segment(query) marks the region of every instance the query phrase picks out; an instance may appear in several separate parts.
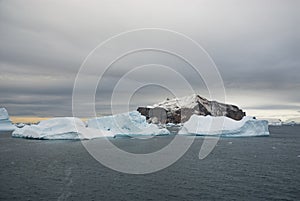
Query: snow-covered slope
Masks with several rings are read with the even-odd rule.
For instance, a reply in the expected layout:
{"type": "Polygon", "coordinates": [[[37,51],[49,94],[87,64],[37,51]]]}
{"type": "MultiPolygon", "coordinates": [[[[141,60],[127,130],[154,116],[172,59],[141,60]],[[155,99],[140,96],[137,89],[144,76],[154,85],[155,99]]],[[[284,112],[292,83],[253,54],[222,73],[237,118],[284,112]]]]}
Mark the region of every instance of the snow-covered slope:
{"type": "Polygon", "coordinates": [[[9,118],[9,116],[7,110],[4,108],[0,108],[0,131],[12,131],[16,129],[16,128],[12,123],[9,118]]]}
{"type": "Polygon", "coordinates": [[[159,103],[153,105],[152,107],[160,107],[171,111],[175,111],[179,108],[183,107],[192,109],[199,104],[196,102],[201,99],[195,94],[194,94],[190,96],[180,97],[182,98],[166,99],[166,100],[159,103]]]}
{"type": "MultiPolygon", "coordinates": [[[[195,109],[199,109],[199,104],[204,107],[203,110],[205,110],[213,116],[226,116],[229,109],[232,110],[238,110],[238,107],[231,105],[226,104],[217,102],[215,101],[210,101],[205,98],[200,96],[201,95],[193,94],[192,95],[179,98],[169,99],[166,100],[157,104],[153,105],[153,107],[160,107],[172,112],[176,111],[179,108],[195,109]]],[[[201,111],[201,107],[199,112],[203,112],[201,111]]]]}
{"type": "Polygon", "coordinates": [[[90,119],[88,121],[88,127],[102,130],[106,130],[112,132],[116,135],[128,135],[132,136],[137,135],[167,135],[171,133],[166,129],[162,128],[160,128],[154,124],[150,124],[146,122],[146,117],[141,115],[140,113],[136,111],[132,111],[132,112],[113,115],[111,116],[107,116],[90,119]]]}
{"type": "Polygon", "coordinates": [[[37,139],[91,139],[101,137],[114,137],[113,133],[108,131],[101,131],[93,129],[86,128],[85,124],[78,118],[70,117],[61,117],[59,118],[54,118],[47,120],[42,121],[37,125],[26,125],[21,128],[17,128],[12,134],[13,137],[17,137],[37,139]]]}
{"type": "Polygon", "coordinates": [[[183,124],[182,128],[179,132],[179,134],[183,134],[206,135],[212,135],[228,137],[235,137],[258,136],[269,136],[268,126],[268,122],[265,120],[261,120],[253,119],[253,117],[245,116],[242,120],[238,121],[232,119],[227,117],[221,117],[203,116],[193,115],[190,120],[183,124]]]}

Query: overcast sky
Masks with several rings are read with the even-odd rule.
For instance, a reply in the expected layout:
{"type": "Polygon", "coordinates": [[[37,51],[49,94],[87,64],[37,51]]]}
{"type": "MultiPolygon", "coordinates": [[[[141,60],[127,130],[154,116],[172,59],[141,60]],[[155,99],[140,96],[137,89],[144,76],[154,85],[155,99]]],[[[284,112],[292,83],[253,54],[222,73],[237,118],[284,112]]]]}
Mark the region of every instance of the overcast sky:
{"type": "MultiPolygon", "coordinates": [[[[259,115],[268,114],[300,116],[300,32],[299,28],[300,20],[300,1],[294,0],[193,0],[189,1],[183,0],[126,0],[122,1],[108,0],[86,1],[74,0],[70,1],[58,0],[45,1],[31,0],[23,1],[1,0],[0,8],[0,106],[6,107],[11,115],[64,116],[72,116],[72,92],[75,78],[82,63],[87,56],[98,44],[115,35],[128,30],[143,28],[156,28],[169,29],[183,34],[191,38],[201,45],[209,54],[214,61],[223,79],[226,91],[226,102],[236,104],[254,116],[256,111],[259,115]]],[[[99,113],[109,113],[109,105],[107,101],[111,94],[112,87],[128,69],[124,66],[137,64],[128,57],[111,68],[97,93],[96,100],[99,113]]],[[[132,96],[132,105],[144,105],[151,104],[164,99],[170,95],[168,91],[156,86],[150,86],[142,89],[132,96]]],[[[147,61],[152,64],[151,59],[162,64],[171,57],[155,52],[134,54],[135,60],[147,61]]],[[[201,93],[203,82],[192,76],[192,72],[183,70],[189,78],[189,82],[199,86],[197,93],[201,93]]],[[[176,87],[177,80],[169,76],[163,72],[155,75],[160,79],[166,79],[176,87]]],[[[167,63],[177,69],[188,69],[178,60],[173,58],[172,63],[167,63]]],[[[136,41],[132,39],[126,42],[133,45],[136,41]]],[[[187,95],[187,91],[183,89],[181,95],[187,95]]],[[[204,89],[202,95],[208,96],[204,89]]],[[[150,36],[150,41],[157,38],[150,36]]]]}

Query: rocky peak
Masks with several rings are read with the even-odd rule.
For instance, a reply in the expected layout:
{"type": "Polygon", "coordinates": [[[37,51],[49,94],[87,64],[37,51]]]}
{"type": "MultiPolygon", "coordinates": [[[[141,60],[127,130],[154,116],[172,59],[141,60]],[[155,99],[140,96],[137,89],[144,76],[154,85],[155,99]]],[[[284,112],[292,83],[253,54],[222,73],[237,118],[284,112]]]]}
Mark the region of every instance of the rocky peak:
{"type": "Polygon", "coordinates": [[[236,106],[217,102],[218,101],[210,101],[207,99],[196,94],[192,94],[194,95],[187,96],[180,98],[175,98],[171,99],[167,98],[166,100],[156,104],[152,106],[140,107],[137,110],[148,119],[149,123],[150,122],[155,119],[155,123],[183,123],[187,121],[194,114],[206,116],[206,115],[217,116],[226,116],[233,119],[237,120],[241,120],[246,114],[240,109],[236,106]]]}

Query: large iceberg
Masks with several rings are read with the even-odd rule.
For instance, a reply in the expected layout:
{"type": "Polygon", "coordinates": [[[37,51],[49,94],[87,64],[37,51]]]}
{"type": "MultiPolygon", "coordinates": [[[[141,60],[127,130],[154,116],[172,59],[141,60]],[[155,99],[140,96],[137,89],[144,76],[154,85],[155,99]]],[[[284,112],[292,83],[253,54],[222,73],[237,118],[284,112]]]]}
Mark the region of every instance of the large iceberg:
{"type": "Polygon", "coordinates": [[[13,137],[29,138],[34,139],[79,139],[90,139],[102,137],[112,137],[114,136],[112,132],[95,130],[95,129],[86,128],[86,126],[81,119],[72,117],[60,117],[42,121],[36,125],[26,125],[21,128],[17,128],[12,134],[13,137]]]}
{"type": "Polygon", "coordinates": [[[54,118],[47,120],[42,121],[36,125],[26,125],[21,128],[17,128],[12,134],[13,137],[17,137],[35,139],[75,139],[79,140],[86,139],[91,139],[105,137],[128,136],[162,135],[166,135],[170,133],[167,129],[160,128],[156,125],[146,123],[146,118],[135,111],[132,112],[110,116],[107,116],[91,119],[88,120],[88,127],[81,119],[73,117],[66,117],[54,118]]]}
{"type": "Polygon", "coordinates": [[[243,120],[237,121],[227,117],[220,117],[204,116],[192,115],[190,119],[185,123],[179,132],[179,134],[203,135],[213,136],[232,137],[239,137],[262,136],[269,136],[268,125],[268,121],[264,120],[258,120],[248,116],[243,117],[243,120]]]}
{"type": "Polygon", "coordinates": [[[118,114],[110,116],[106,116],[90,119],[88,120],[87,125],[88,123],[88,128],[92,128],[97,129],[113,132],[116,136],[131,136],[150,135],[154,136],[155,135],[169,135],[170,133],[167,129],[163,128],[161,128],[157,125],[155,124],[151,124],[147,123],[146,118],[146,117],[142,115],[137,111],[134,111],[126,113],[118,114]]]}
{"type": "Polygon", "coordinates": [[[9,118],[9,116],[7,110],[4,108],[0,108],[0,131],[12,131],[16,129],[16,127],[14,126],[9,118]]]}

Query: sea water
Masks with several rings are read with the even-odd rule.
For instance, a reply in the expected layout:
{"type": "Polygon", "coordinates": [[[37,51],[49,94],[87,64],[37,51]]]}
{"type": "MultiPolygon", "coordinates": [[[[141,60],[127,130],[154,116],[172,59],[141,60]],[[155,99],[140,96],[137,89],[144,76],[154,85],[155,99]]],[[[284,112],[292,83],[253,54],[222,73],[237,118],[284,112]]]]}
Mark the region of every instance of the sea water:
{"type": "MultiPolygon", "coordinates": [[[[130,175],[114,171],[104,166],[91,157],[79,140],[32,140],[12,138],[9,132],[0,134],[0,200],[131,200],[255,200],[300,200],[300,126],[282,126],[280,127],[270,127],[270,137],[221,138],[211,154],[203,160],[198,159],[199,150],[203,141],[203,137],[198,137],[185,155],[171,166],[158,172],[145,175],[130,175]]],[[[137,153],[148,153],[164,147],[172,140],[172,136],[156,137],[147,140],[123,138],[110,139],[116,146],[130,152],[137,153]]]]}

